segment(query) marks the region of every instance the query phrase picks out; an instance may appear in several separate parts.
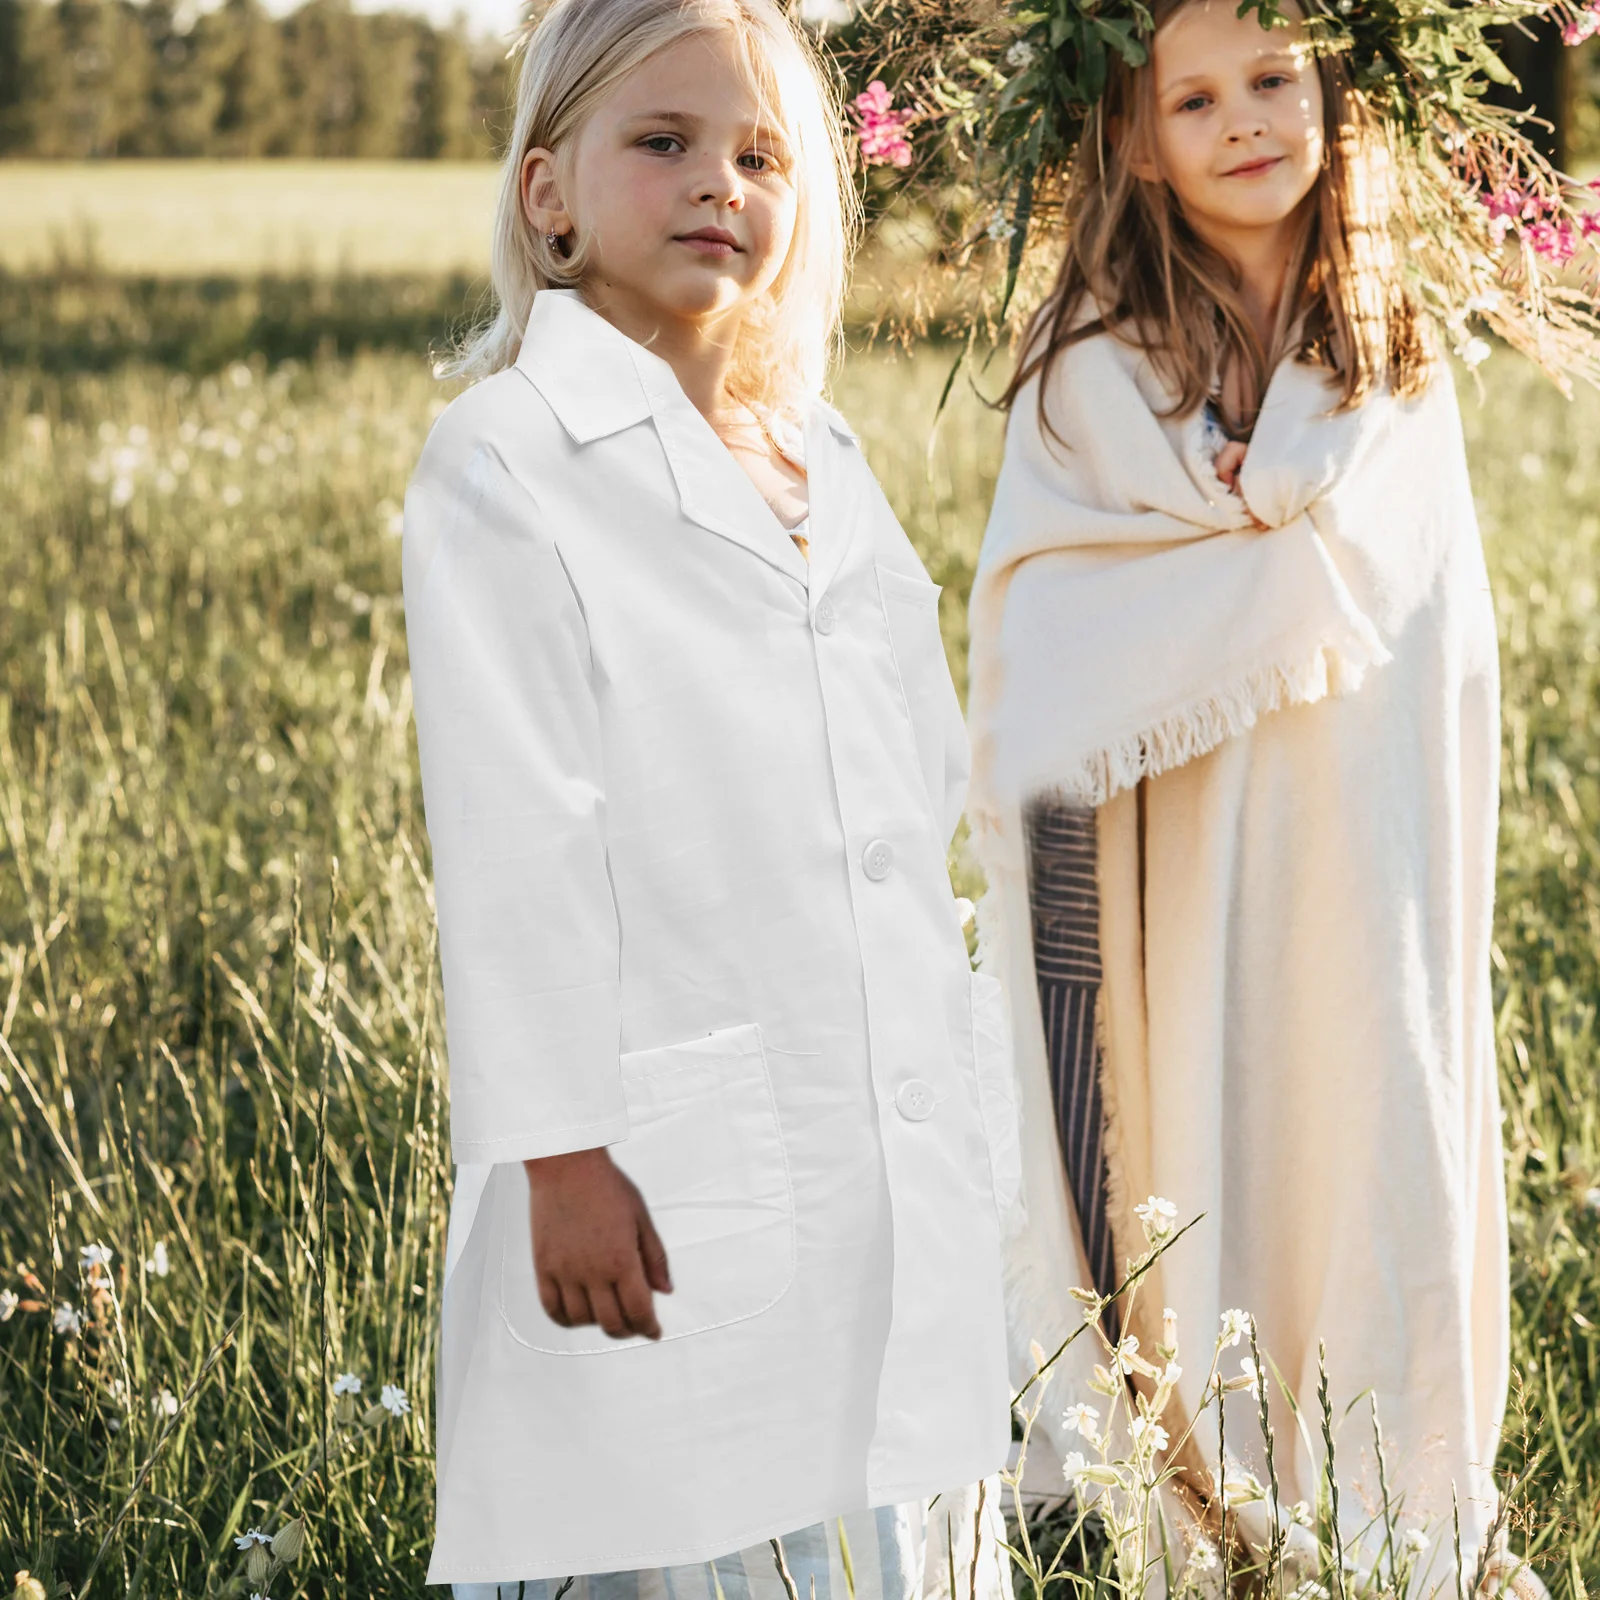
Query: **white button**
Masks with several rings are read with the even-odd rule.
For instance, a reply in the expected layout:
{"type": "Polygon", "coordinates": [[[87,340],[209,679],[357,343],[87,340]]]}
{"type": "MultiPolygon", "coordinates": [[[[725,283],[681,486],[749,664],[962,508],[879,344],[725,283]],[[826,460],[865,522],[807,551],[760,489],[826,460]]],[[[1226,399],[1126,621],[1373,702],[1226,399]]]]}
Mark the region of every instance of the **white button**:
{"type": "Polygon", "coordinates": [[[824,595],[816,607],[814,625],[817,632],[823,635],[831,634],[836,624],[836,612],[830,599],[824,595]]]}
{"type": "Polygon", "coordinates": [[[919,1079],[910,1079],[901,1084],[896,1094],[897,1107],[903,1117],[909,1121],[920,1122],[929,1118],[935,1109],[935,1095],[930,1085],[919,1079]]]}
{"type": "Polygon", "coordinates": [[[870,842],[863,851],[862,862],[864,873],[872,881],[881,881],[889,875],[893,861],[893,848],[886,840],[878,839],[870,842]]]}

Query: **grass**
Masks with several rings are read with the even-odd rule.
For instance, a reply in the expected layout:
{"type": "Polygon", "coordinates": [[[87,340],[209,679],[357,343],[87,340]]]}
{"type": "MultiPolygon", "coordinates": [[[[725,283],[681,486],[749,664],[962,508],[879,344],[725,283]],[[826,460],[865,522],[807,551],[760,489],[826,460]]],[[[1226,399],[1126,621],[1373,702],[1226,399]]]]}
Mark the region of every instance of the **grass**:
{"type": "MultiPolygon", "coordinates": [[[[226,365],[239,339],[191,365],[8,362],[0,386],[0,1246],[0,1286],[19,1301],[0,1329],[0,1565],[98,1596],[243,1593],[242,1532],[302,1515],[310,1540],[271,1592],[392,1597],[417,1594],[430,1538],[433,1338],[448,1182],[432,919],[400,609],[396,518],[405,481],[439,397],[411,331],[400,350],[226,365]],[[410,1415],[362,1410],[382,1382],[405,1389],[410,1415]],[[348,1370],[366,1380],[360,1404],[333,1400],[330,1380],[348,1370]],[[85,1319],[77,1334],[51,1328],[61,1303],[85,1319]],[[110,1268],[80,1267],[80,1249],[111,1248],[110,1268]]],[[[1488,398],[1465,400],[1471,449],[1501,615],[1507,702],[1504,824],[1495,962],[1515,1264],[1515,1368],[1530,1427],[1549,1450],[1535,1478],[1533,1542],[1560,1597],[1600,1580],[1600,1091],[1595,1010],[1600,991],[1600,406],[1590,394],[1569,405],[1503,354],[1487,366],[1488,398]]],[[[998,453],[999,422],[961,388],[930,459],[926,437],[948,358],[932,348],[911,357],[856,353],[836,392],[936,579],[954,665],[964,662],[962,609],[998,453]]]]}
{"type": "Polygon", "coordinates": [[[491,162],[288,160],[133,160],[86,162],[0,160],[0,266],[14,273],[93,263],[118,274],[176,277],[274,272],[290,275],[399,272],[481,275],[488,270],[488,236],[484,221],[494,204],[498,168],[491,162]]]}

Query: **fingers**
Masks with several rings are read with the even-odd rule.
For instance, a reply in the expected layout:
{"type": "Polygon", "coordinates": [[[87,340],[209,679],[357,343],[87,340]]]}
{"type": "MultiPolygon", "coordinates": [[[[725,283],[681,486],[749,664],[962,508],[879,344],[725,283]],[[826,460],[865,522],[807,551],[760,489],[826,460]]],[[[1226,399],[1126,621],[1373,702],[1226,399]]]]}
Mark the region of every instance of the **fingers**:
{"type": "Polygon", "coordinates": [[[557,1280],[547,1274],[537,1273],[536,1278],[541,1304],[547,1316],[556,1324],[563,1327],[569,1326],[566,1316],[561,1288],[557,1280]]]}
{"type": "Polygon", "coordinates": [[[642,1199],[639,1204],[638,1244],[646,1281],[651,1289],[663,1293],[672,1293],[672,1284],[667,1254],[642,1199]]]}
{"type": "Polygon", "coordinates": [[[621,1339],[633,1336],[635,1330],[618,1299],[617,1286],[610,1284],[589,1286],[588,1299],[594,1313],[594,1319],[606,1334],[613,1339],[621,1339]]]}
{"type": "Polygon", "coordinates": [[[560,1323],[563,1327],[579,1327],[593,1323],[595,1319],[587,1291],[584,1285],[567,1282],[560,1285],[560,1291],[563,1303],[565,1320],[560,1323]]]}
{"type": "Polygon", "coordinates": [[[661,1339],[661,1329],[655,1313],[651,1289],[642,1271],[637,1267],[625,1273],[614,1287],[622,1314],[626,1319],[630,1331],[652,1340],[661,1339]]]}

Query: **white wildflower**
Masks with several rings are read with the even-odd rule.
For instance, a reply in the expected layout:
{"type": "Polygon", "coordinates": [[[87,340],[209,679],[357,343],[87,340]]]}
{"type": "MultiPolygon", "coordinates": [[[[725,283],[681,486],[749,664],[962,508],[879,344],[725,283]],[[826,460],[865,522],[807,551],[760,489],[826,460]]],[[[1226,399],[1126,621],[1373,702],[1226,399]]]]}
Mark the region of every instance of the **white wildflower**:
{"type": "Polygon", "coordinates": [[[1143,1450],[1159,1451],[1165,1449],[1170,1441],[1167,1430],[1153,1418],[1138,1417],[1131,1423],[1131,1432],[1136,1448],[1143,1450]]]}
{"type": "Polygon", "coordinates": [[[248,1551],[254,1545],[267,1546],[271,1544],[271,1538],[258,1528],[253,1528],[241,1536],[236,1536],[234,1541],[237,1549],[248,1551]]]}
{"type": "Polygon", "coordinates": [[[1175,1387],[1183,1372],[1182,1367],[1175,1362],[1169,1361],[1161,1371],[1158,1380],[1161,1385],[1168,1387],[1175,1387]]]}
{"type": "Polygon", "coordinates": [[[1025,70],[1035,60],[1037,53],[1035,46],[1025,39],[1018,39],[1012,43],[1005,53],[1004,58],[1005,64],[1018,71],[1025,70]]]}
{"type": "Polygon", "coordinates": [[[1219,1565],[1219,1558],[1216,1548],[1209,1540],[1198,1538],[1190,1551],[1189,1562],[1196,1571],[1207,1572],[1215,1570],[1219,1565]]]}
{"type": "Polygon", "coordinates": [[[996,209],[985,230],[987,237],[992,241],[998,243],[1010,239],[1016,232],[1015,226],[1009,222],[1002,211],[996,209]]]}
{"type": "Polygon", "coordinates": [[[152,1256],[145,1261],[145,1271],[157,1277],[164,1278],[170,1273],[170,1260],[166,1241],[157,1241],[152,1250],[152,1256]]]}
{"type": "Polygon", "coordinates": [[[1092,1441],[1097,1437],[1097,1425],[1099,1413],[1096,1407],[1083,1403],[1079,1403],[1067,1409],[1062,1418],[1064,1427],[1079,1433],[1084,1437],[1092,1441]]]}
{"type": "Polygon", "coordinates": [[[393,1416],[400,1419],[411,1411],[410,1403],[403,1389],[391,1384],[384,1384],[381,1390],[379,1404],[393,1416]]]}
{"type": "Polygon", "coordinates": [[[1419,1556],[1425,1553],[1430,1547],[1430,1540],[1427,1534],[1417,1527],[1407,1531],[1403,1537],[1403,1547],[1410,1555],[1419,1556]]]}
{"type": "Polygon", "coordinates": [[[1219,1336],[1221,1348],[1237,1346],[1249,1331],[1249,1318],[1243,1310],[1236,1308],[1223,1311],[1221,1319],[1221,1331],[1219,1336]]]}
{"type": "Polygon", "coordinates": [[[80,1268],[88,1272],[98,1268],[109,1267],[113,1254],[111,1249],[101,1244],[96,1243],[80,1247],[80,1268]]]}
{"type": "Polygon", "coordinates": [[[1481,337],[1474,336],[1464,341],[1456,347],[1456,354],[1469,369],[1474,369],[1487,360],[1492,353],[1492,348],[1488,342],[1481,337]]]}
{"type": "Polygon", "coordinates": [[[1129,1335],[1120,1342],[1114,1354],[1115,1363],[1123,1374],[1132,1374],[1140,1363],[1139,1350],[1140,1341],[1136,1335],[1129,1335]]]}
{"type": "Polygon", "coordinates": [[[1289,1516],[1292,1523],[1299,1526],[1308,1528],[1312,1526],[1314,1521],[1314,1515],[1311,1507],[1307,1501],[1300,1500],[1293,1503],[1289,1508],[1289,1516]]]}
{"type": "Polygon", "coordinates": [[[19,1297],[14,1291],[7,1289],[0,1292],[0,1323],[9,1321],[15,1313],[20,1302],[19,1297]]]}
{"type": "Polygon", "coordinates": [[[1240,1360],[1241,1379],[1235,1381],[1235,1387],[1248,1388],[1252,1395],[1259,1400],[1262,1394],[1262,1375],[1257,1362],[1251,1357],[1246,1357],[1240,1360]]]}
{"type": "Polygon", "coordinates": [[[154,1415],[170,1417],[177,1415],[179,1407],[178,1398],[164,1385],[151,1399],[151,1410],[154,1415]]]}
{"type": "Polygon", "coordinates": [[[1141,1221],[1148,1241],[1153,1244],[1161,1242],[1171,1234],[1177,1215],[1177,1208],[1172,1202],[1151,1194],[1145,1203],[1135,1207],[1135,1213],[1141,1221]]]}
{"type": "Polygon", "coordinates": [[[1062,1464],[1063,1475],[1068,1483],[1076,1484],[1088,1467],[1089,1463],[1082,1452],[1074,1450],[1068,1453],[1062,1464]]]}
{"type": "Polygon", "coordinates": [[[348,1372],[337,1375],[332,1386],[332,1391],[335,1396],[356,1395],[362,1391],[363,1381],[358,1375],[348,1372]]]}
{"type": "Polygon", "coordinates": [[[52,1317],[52,1325],[55,1332],[72,1336],[80,1335],[83,1325],[82,1318],[78,1311],[68,1303],[62,1303],[56,1307],[52,1317]]]}
{"type": "Polygon", "coordinates": [[[1473,294],[1465,303],[1465,310],[1469,313],[1483,314],[1497,311],[1500,307],[1502,298],[1499,291],[1493,289],[1473,294]]]}

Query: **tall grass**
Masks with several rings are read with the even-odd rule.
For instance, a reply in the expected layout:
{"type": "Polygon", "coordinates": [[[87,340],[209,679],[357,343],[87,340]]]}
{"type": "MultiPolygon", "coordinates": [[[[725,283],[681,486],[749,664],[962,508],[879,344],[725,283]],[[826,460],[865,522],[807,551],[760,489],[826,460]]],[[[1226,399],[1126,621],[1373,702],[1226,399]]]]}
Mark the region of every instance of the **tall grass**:
{"type": "MultiPolygon", "coordinates": [[[[386,1597],[418,1592],[430,1536],[433,1343],[448,1180],[434,939],[400,610],[396,524],[402,489],[440,394],[416,355],[370,354],[191,375],[144,364],[101,374],[12,366],[0,382],[0,1219],[0,1495],[0,1571],[70,1583],[95,1595],[208,1595],[245,1582],[238,1536],[304,1516],[309,1543],[270,1592],[386,1597]],[[362,1411],[384,1382],[405,1390],[410,1415],[362,1411]],[[365,1380],[359,1404],[333,1395],[333,1379],[349,1371],[365,1380]],[[81,1265],[84,1246],[110,1249],[110,1267],[81,1265]]],[[[1506,647],[1507,802],[1495,962],[1516,1264],[1516,1368],[1527,1407],[1552,1447],[1535,1481],[1541,1548],[1560,1594],[1599,1580],[1600,1109],[1594,1012],[1600,991],[1600,616],[1600,408],[1590,396],[1569,407],[1505,357],[1494,360],[1488,402],[1466,408],[1506,647]]],[[[946,597],[943,615],[957,673],[964,664],[963,605],[998,452],[999,422],[959,385],[930,461],[926,444],[946,357],[929,350],[912,359],[858,353],[837,394],[946,597]]]]}

